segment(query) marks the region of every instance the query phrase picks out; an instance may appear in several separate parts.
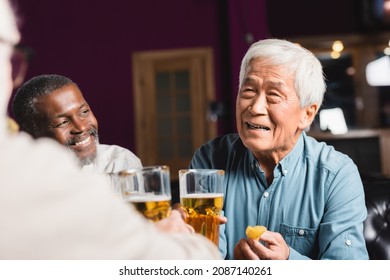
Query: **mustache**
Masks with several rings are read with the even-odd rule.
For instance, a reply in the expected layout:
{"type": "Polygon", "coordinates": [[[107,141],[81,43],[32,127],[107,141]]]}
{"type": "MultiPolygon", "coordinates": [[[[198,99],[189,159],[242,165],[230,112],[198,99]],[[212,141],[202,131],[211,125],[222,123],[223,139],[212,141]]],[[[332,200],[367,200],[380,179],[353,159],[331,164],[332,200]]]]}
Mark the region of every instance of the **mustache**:
{"type": "MultiPolygon", "coordinates": [[[[82,139],[83,138],[80,134],[80,136],[76,136],[69,139],[64,143],[64,145],[70,147],[68,146],[74,145],[82,139]]],[[[88,134],[95,137],[95,139],[98,139],[98,132],[96,128],[92,128],[87,131],[88,134]]]]}

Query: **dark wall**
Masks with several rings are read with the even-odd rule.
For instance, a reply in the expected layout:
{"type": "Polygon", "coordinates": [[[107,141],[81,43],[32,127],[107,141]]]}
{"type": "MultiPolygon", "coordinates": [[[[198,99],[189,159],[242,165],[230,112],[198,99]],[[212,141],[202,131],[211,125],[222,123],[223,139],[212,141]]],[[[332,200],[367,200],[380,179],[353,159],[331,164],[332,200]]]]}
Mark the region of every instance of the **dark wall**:
{"type": "Polygon", "coordinates": [[[319,0],[315,1],[309,0],[296,0],[292,1],[276,0],[267,0],[267,13],[271,15],[268,19],[270,34],[277,37],[292,37],[294,36],[340,34],[351,33],[357,32],[360,28],[361,20],[360,12],[361,0],[319,0]]]}
{"type": "MultiPolygon", "coordinates": [[[[35,53],[28,74],[28,78],[39,74],[50,73],[62,74],[71,78],[78,84],[98,119],[102,143],[113,143],[134,149],[134,129],[131,60],[132,53],[136,51],[178,48],[211,47],[216,51],[219,47],[218,27],[219,21],[218,7],[216,1],[200,0],[187,1],[177,0],[162,1],[144,0],[140,1],[118,0],[111,1],[47,0],[18,0],[22,24],[23,43],[32,47],[35,53]]],[[[219,80],[219,53],[215,52],[216,79],[219,80]]],[[[219,93],[219,83],[215,84],[219,93]]],[[[149,110],[146,103],[145,110],[149,110]]]]}
{"type": "Polygon", "coordinates": [[[385,12],[383,6],[383,0],[296,0],[292,1],[278,0],[266,0],[266,9],[270,36],[284,38],[284,37],[328,35],[357,34],[372,33],[382,31],[390,30],[390,14],[385,12]]]}
{"type": "MultiPolygon", "coordinates": [[[[235,97],[237,93],[239,81],[238,82],[240,64],[242,59],[250,45],[254,42],[268,37],[267,17],[270,16],[266,14],[266,0],[231,0],[229,3],[229,9],[228,13],[229,21],[229,45],[231,49],[229,59],[231,69],[229,78],[231,82],[230,84],[232,93],[231,104],[231,108],[235,108],[235,97]]],[[[233,123],[231,127],[235,127],[234,115],[232,119],[233,123]]]]}
{"type": "MultiPolygon", "coordinates": [[[[27,79],[40,74],[54,73],[68,76],[78,84],[98,119],[101,143],[116,144],[135,150],[131,56],[133,52],[139,51],[184,48],[211,47],[214,52],[215,82],[217,99],[227,104],[228,116],[220,121],[219,134],[235,131],[234,116],[234,104],[238,75],[239,62],[249,45],[245,40],[245,34],[249,29],[256,41],[266,37],[265,0],[170,0],[164,1],[144,0],[140,1],[128,0],[98,1],[60,0],[14,0],[21,20],[22,43],[32,47],[34,54],[27,75],[27,79]]],[[[147,103],[143,109],[148,110],[147,103]]]]}

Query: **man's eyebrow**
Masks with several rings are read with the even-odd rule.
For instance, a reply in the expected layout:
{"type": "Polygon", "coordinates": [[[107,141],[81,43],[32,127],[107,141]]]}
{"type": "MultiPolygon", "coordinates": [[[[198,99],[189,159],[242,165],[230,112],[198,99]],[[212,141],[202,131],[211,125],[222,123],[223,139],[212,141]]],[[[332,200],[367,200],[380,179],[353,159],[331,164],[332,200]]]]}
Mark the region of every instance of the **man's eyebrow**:
{"type": "Polygon", "coordinates": [[[250,83],[256,82],[254,81],[256,80],[250,77],[245,77],[243,81],[243,84],[250,83]]]}
{"type": "Polygon", "coordinates": [[[82,109],[84,107],[88,107],[88,104],[85,102],[83,103],[79,106],[79,109],[82,109]]]}
{"type": "Polygon", "coordinates": [[[279,81],[278,82],[272,81],[265,81],[265,84],[270,87],[273,88],[281,89],[286,88],[286,86],[283,82],[279,81]]]}
{"type": "Polygon", "coordinates": [[[244,81],[246,81],[251,82],[255,80],[254,78],[250,77],[245,77],[244,81]]]}
{"type": "MultiPolygon", "coordinates": [[[[66,117],[68,114],[68,112],[65,112],[63,113],[58,114],[54,117],[59,118],[66,117]]],[[[77,109],[79,110],[83,108],[84,107],[88,107],[88,104],[85,102],[81,104],[77,109]]]]}
{"type": "MultiPolygon", "coordinates": [[[[274,81],[266,80],[268,81],[264,81],[264,84],[269,87],[273,88],[282,89],[287,87],[283,81],[274,81]]],[[[243,84],[249,83],[253,83],[257,81],[254,78],[250,77],[245,77],[243,81],[243,84]]]]}

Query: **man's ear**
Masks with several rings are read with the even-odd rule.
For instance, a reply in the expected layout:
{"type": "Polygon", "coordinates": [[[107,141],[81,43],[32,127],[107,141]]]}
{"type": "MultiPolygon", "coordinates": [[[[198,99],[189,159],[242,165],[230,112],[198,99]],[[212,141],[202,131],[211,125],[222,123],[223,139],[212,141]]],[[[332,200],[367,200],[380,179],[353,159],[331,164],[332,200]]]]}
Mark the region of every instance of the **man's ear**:
{"type": "Polygon", "coordinates": [[[299,126],[302,130],[310,126],[313,121],[318,110],[318,105],[316,104],[312,104],[304,109],[302,113],[302,116],[301,121],[299,126]]]}

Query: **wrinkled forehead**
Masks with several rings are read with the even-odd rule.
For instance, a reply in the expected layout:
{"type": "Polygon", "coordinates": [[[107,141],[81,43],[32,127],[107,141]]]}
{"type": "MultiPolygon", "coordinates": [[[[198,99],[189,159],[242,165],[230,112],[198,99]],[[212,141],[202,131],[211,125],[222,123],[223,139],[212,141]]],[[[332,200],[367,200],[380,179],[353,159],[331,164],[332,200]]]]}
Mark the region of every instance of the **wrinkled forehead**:
{"type": "Polygon", "coordinates": [[[261,76],[265,76],[283,79],[294,80],[294,71],[289,66],[285,64],[281,64],[269,58],[260,57],[256,57],[250,61],[246,68],[241,82],[244,83],[248,78],[248,76],[255,75],[261,76]]]}
{"type": "Polygon", "coordinates": [[[17,28],[16,19],[14,15],[14,13],[8,1],[9,0],[0,0],[0,40],[13,44],[17,44],[20,40],[20,36],[19,32],[17,28]]]}
{"type": "Polygon", "coordinates": [[[286,74],[290,74],[294,72],[295,70],[291,65],[287,63],[281,62],[275,58],[271,57],[254,57],[250,62],[247,69],[249,70],[254,69],[264,69],[268,68],[277,70],[279,72],[286,74]]]}

